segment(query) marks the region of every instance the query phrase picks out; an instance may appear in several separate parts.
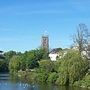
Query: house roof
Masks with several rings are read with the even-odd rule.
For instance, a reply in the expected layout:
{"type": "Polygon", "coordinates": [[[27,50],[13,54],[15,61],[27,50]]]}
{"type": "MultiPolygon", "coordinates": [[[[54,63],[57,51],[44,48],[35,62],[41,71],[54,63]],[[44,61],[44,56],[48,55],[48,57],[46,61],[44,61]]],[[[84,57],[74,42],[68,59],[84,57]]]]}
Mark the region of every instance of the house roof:
{"type": "Polygon", "coordinates": [[[63,49],[61,48],[55,48],[51,50],[50,53],[55,54],[53,53],[57,53],[63,49]]]}
{"type": "Polygon", "coordinates": [[[2,53],[4,52],[0,50],[0,53],[2,53]]]}

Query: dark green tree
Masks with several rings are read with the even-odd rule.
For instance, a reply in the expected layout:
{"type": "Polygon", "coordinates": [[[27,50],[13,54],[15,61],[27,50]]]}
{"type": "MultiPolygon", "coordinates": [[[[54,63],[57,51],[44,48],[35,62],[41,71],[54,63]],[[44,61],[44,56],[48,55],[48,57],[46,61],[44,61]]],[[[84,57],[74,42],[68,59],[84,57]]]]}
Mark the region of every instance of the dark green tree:
{"type": "Polygon", "coordinates": [[[9,61],[15,54],[16,56],[16,52],[14,51],[9,51],[4,53],[5,59],[9,61]]]}

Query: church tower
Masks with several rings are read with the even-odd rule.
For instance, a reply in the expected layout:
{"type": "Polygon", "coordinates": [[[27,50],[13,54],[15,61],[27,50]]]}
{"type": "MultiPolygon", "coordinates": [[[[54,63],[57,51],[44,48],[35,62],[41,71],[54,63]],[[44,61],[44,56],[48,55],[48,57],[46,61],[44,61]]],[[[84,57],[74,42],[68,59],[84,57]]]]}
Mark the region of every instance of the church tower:
{"type": "Polygon", "coordinates": [[[90,61],[90,35],[88,39],[87,51],[87,57],[90,61]]]}
{"type": "Polygon", "coordinates": [[[42,35],[41,42],[41,47],[47,51],[48,53],[49,51],[49,36],[47,34],[43,34],[45,35],[42,35]]]}

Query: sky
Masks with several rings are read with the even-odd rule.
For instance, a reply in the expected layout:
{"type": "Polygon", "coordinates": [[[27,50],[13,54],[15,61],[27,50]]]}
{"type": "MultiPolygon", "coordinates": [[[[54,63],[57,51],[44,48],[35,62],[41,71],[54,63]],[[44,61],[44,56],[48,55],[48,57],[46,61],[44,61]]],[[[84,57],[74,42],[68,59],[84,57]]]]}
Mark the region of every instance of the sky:
{"type": "Polygon", "coordinates": [[[38,48],[41,44],[41,36],[47,31],[48,36],[49,34],[49,38],[50,48],[56,48],[60,47],[62,48],[66,48],[70,47],[71,44],[72,46],[72,35],[75,33],[78,26],[78,24],[82,23],[86,24],[89,30],[90,30],[90,0],[0,0],[0,49],[4,51],[9,51],[11,50],[24,52],[24,51],[38,48]]]}

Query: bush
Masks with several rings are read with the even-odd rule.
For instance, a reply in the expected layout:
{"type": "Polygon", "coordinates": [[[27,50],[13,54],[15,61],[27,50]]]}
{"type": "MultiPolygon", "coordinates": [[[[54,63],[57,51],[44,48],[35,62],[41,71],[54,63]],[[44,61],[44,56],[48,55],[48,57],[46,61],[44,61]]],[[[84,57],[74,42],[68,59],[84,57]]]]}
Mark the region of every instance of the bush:
{"type": "Polygon", "coordinates": [[[10,61],[9,64],[9,69],[11,74],[13,74],[19,71],[17,70],[20,70],[21,62],[20,56],[13,56],[10,61]]]}
{"type": "Polygon", "coordinates": [[[40,72],[49,73],[54,71],[54,63],[52,61],[48,60],[43,60],[39,62],[39,70],[40,72]]]}
{"type": "Polygon", "coordinates": [[[55,83],[58,77],[58,74],[55,72],[51,73],[50,73],[48,77],[47,82],[54,83],[55,83]]]}
{"type": "Polygon", "coordinates": [[[46,83],[47,82],[48,74],[46,73],[38,73],[37,75],[36,82],[46,83]]]}
{"type": "Polygon", "coordinates": [[[75,86],[88,87],[90,87],[90,75],[86,75],[83,79],[75,82],[74,85],[75,86]]]}

